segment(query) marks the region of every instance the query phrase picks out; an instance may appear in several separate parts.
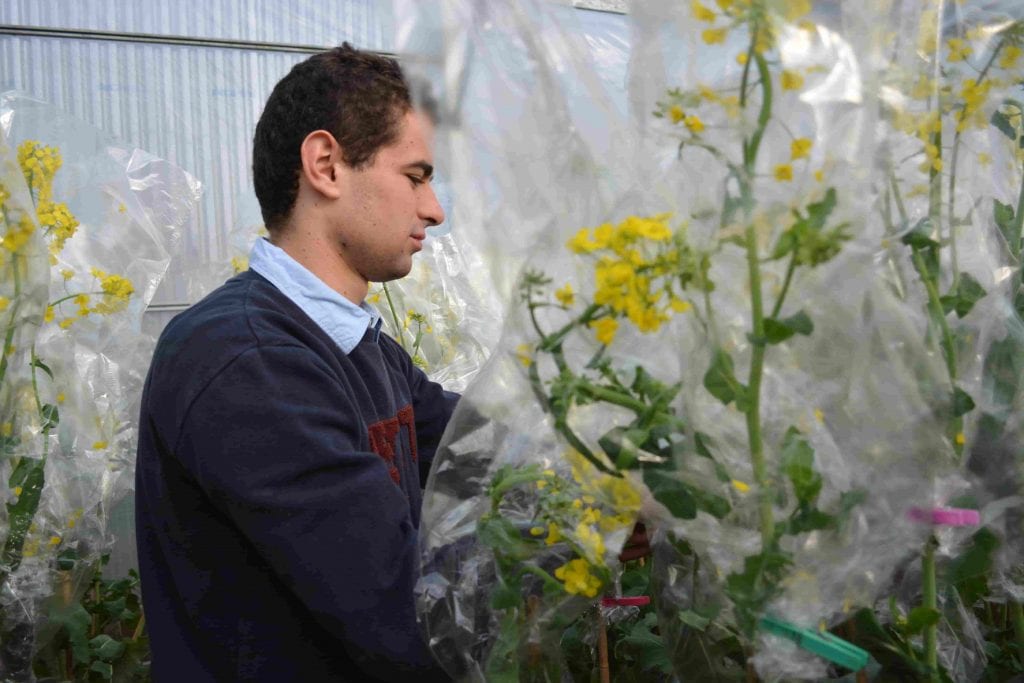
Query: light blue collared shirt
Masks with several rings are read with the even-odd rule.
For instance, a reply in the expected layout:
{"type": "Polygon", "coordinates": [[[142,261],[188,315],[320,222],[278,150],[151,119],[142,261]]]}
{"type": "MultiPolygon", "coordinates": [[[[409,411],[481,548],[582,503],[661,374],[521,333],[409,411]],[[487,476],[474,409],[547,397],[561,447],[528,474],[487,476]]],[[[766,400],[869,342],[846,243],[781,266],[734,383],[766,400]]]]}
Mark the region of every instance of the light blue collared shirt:
{"type": "Polygon", "coordinates": [[[371,326],[379,332],[382,319],[377,310],[364,301],[358,306],[335,291],[284,251],[261,237],[255,243],[250,254],[249,267],[268,280],[297,305],[335,341],[344,354],[348,354],[354,349],[371,326]]]}

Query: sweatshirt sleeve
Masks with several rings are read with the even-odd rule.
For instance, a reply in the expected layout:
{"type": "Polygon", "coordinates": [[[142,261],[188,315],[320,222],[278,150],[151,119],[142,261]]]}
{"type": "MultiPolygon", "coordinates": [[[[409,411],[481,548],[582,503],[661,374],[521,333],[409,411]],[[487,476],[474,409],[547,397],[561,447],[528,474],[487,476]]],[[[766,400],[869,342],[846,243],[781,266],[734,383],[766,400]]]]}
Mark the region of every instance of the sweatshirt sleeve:
{"type": "Polygon", "coordinates": [[[319,624],[337,637],[369,679],[431,681],[448,679],[431,658],[416,624],[413,590],[418,571],[417,533],[411,522],[408,501],[390,477],[383,460],[372,452],[358,450],[363,420],[343,381],[310,350],[289,346],[263,346],[243,352],[205,387],[188,411],[176,453],[204,489],[319,624]]]}
{"type": "Polygon", "coordinates": [[[441,385],[428,379],[424,372],[410,362],[408,368],[409,383],[412,395],[414,412],[421,488],[425,487],[431,466],[442,436],[460,398],[459,394],[444,390],[441,385]]]}

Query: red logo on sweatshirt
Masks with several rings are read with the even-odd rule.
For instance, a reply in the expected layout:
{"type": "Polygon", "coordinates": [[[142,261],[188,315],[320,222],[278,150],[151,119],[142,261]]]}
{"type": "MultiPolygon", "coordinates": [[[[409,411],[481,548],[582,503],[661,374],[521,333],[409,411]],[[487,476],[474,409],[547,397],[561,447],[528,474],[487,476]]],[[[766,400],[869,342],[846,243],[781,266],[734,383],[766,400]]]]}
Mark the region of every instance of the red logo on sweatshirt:
{"type": "Polygon", "coordinates": [[[368,435],[371,449],[383,459],[388,466],[390,476],[396,483],[400,483],[400,473],[395,463],[397,455],[397,439],[403,426],[407,427],[409,451],[414,462],[417,460],[417,451],[413,409],[411,405],[407,405],[398,411],[396,416],[382,420],[370,425],[368,429],[368,435]]]}

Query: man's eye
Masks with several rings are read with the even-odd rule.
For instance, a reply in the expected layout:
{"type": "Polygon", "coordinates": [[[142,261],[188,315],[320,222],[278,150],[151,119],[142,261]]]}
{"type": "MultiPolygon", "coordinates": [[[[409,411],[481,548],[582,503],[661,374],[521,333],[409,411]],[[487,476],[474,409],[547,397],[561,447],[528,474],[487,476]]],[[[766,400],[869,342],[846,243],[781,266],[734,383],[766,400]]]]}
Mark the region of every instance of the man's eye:
{"type": "Polygon", "coordinates": [[[408,175],[409,180],[411,181],[413,185],[420,185],[424,183],[424,179],[418,176],[412,175],[408,175]]]}

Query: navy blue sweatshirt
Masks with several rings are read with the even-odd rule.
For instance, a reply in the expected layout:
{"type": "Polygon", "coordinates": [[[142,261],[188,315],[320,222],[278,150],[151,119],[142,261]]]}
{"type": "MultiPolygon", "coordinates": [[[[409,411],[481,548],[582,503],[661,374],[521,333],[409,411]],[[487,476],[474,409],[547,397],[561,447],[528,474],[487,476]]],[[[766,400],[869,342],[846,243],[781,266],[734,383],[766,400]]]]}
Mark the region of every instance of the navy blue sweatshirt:
{"type": "Polygon", "coordinates": [[[142,399],[136,482],[136,526],[143,599],[152,648],[154,681],[426,681],[447,679],[429,655],[416,624],[413,591],[418,574],[417,534],[422,490],[434,452],[458,398],[427,379],[395,341],[371,328],[347,356],[298,306],[257,273],[249,271],[234,278],[167,325],[158,343],[142,399]]]}

